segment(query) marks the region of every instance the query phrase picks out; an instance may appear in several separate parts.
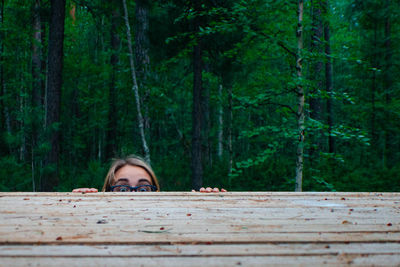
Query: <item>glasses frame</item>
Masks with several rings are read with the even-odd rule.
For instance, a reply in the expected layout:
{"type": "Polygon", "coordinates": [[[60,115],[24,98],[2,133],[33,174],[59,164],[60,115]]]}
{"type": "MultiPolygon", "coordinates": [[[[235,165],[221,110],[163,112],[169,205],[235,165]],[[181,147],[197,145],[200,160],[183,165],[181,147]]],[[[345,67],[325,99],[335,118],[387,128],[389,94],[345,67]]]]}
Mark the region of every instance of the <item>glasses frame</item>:
{"type": "Polygon", "coordinates": [[[151,189],[151,191],[138,191],[141,192],[155,192],[157,189],[157,187],[153,185],[141,185],[133,187],[128,185],[115,185],[110,187],[111,192],[122,192],[120,191],[112,191],[116,188],[122,188],[120,187],[129,188],[130,191],[128,192],[138,192],[137,189],[139,189],[141,187],[150,187],[151,189]]]}

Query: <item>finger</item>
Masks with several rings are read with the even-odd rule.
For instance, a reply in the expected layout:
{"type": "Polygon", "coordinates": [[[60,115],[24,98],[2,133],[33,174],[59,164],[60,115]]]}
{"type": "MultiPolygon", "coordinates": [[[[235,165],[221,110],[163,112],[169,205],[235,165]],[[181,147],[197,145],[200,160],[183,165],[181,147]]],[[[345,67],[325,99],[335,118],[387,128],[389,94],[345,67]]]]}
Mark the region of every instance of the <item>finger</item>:
{"type": "Polygon", "coordinates": [[[191,191],[192,192],[196,192],[193,188],[191,191]]]}
{"type": "Polygon", "coordinates": [[[206,189],[207,194],[208,193],[212,192],[212,188],[208,187],[206,189]]]}
{"type": "Polygon", "coordinates": [[[73,192],[84,192],[89,188],[76,188],[78,189],[74,189],[73,192]]]}
{"type": "Polygon", "coordinates": [[[227,192],[227,190],[226,190],[222,188],[221,187],[221,192],[227,192]]]}
{"type": "Polygon", "coordinates": [[[203,186],[202,189],[201,187],[199,191],[202,192],[206,192],[206,190],[203,186]]]}
{"type": "Polygon", "coordinates": [[[98,189],[94,188],[90,188],[88,192],[90,192],[94,193],[98,192],[98,189]]]}
{"type": "Polygon", "coordinates": [[[218,192],[221,191],[217,188],[213,188],[212,192],[218,192]]]}

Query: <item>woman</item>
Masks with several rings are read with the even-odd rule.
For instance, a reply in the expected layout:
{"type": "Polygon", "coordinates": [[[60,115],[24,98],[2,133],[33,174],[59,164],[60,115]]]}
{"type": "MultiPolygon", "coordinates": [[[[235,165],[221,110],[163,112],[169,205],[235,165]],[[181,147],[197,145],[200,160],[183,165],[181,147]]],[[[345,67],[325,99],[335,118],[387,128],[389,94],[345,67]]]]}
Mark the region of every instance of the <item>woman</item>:
{"type": "MultiPolygon", "coordinates": [[[[143,159],[137,156],[132,155],[125,158],[114,160],[108,172],[103,185],[102,192],[130,192],[134,191],[137,192],[159,192],[160,188],[158,180],[150,165],[146,163],[143,159]]],[[[83,192],[85,193],[98,192],[97,188],[79,188],[72,191],[73,192],[83,192]]],[[[211,189],[210,187],[205,188],[203,187],[199,190],[206,193],[213,192],[220,192],[218,188],[211,189]]],[[[225,188],[220,190],[222,192],[226,192],[225,188]]]]}

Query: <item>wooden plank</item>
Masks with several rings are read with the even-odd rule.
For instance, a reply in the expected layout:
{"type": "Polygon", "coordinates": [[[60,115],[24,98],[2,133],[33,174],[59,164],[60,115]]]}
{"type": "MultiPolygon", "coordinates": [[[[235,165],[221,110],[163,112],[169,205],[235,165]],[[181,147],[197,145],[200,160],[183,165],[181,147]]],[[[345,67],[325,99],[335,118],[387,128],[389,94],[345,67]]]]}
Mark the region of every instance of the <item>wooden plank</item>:
{"type": "Polygon", "coordinates": [[[65,214],[80,216],[112,216],[116,217],[121,216],[138,216],[144,219],[149,213],[158,216],[163,216],[167,219],[180,219],[185,218],[190,213],[193,219],[204,219],[204,215],[206,214],[212,217],[228,217],[236,219],[241,218],[285,219],[298,218],[305,219],[318,218],[322,219],[327,218],[335,218],[339,216],[358,218],[362,219],[367,218],[375,218],[379,220],[383,215],[396,219],[400,218],[400,211],[394,208],[366,209],[360,209],[350,208],[342,209],[320,208],[310,208],[292,207],[284,209],[271,207],[255,208],[238,207],[234,208],[207,208],[191,207],[193,208],[163,207],[143,207],[132,205],[98,207],[96,210],[91,207],[85,207],[78,205],[48,207],[50,206],[46,205],[39,207],[33,207],[26,203],[23,208],[4,207],[0,209],[0,216],[10,219],[20,217],[28,216],[31,218],[65,217],[65,214]],[[31,209],[30,212],[27,208],[31,209]]]}
{"type": "Polygon", "coordinates": [[[264,201],[263,199],[257,200],[247,200],[235,201],[230,199],[224,200],[219,199],[214,201],[200,199],[196,201],[177,198],[173,200],[160,198],[158,199],[148,200],[128,198],[102,199],[89,198],[65,199],[57,198],[53,199],[37,198],[12,199],[0,198],[1,207],[0,211],[3,212],[11,209],[15,211],[28,213],[43,208],[43,206],[50,210],[55,210],[61,207],[70,208],[78,207],[81,208],[89,208],[97,202],[96,207],[92,212],[118,208],[122,209],[127,208],[140,208],[144,209],[151,208],[188,208],[203,208],[201,209],[210,208],[216,210],[220,207],[226,209],[248,209],[269,208],[276,212],[280,209],[294,209],[305,208],[313,210],[323,209],[336,211],[340,210],[345,211],[352,209],[356,211],[366,209],[372,212],[378,212],[381,208],[391,209],[393,213],[400,213],[400,204],[396,204],[395,201],[380,201],[358,202],[350,203],[350,201],[332,202],[334,201],[313,201],[307,200],[307,203],[303,200],[291,201],[286,200],[264,201]],[[221,207],[222,202],[225,204],[221,207]],[[29,206],[28,210],[25,208],[29,206]]]}
{"type": "Polygon", "coordinates": [[[392,212],[400,213],[400,201],[393,200],[370,200],[366,201],[356,200],[337,200],[335,201],[331,200],[327,201],[323,200],[306,200],[302,199],[298,200],[278,199],[279,200],[256,199],[233,200],[229,198],[221,199],[195,199],[175,198],[172,200],[168,198],[147,199],[143,199],[139,197],[118,197],[96,198],[86,195],[83,197],[75,198],[71,197],[65,198],[44,198],[36,197],[32,199],[28,197],[14,198],[6,197],[0,198],[0,211],[5,211],[11,208],[15,211],[22,212],[31,212],[44,206],[51,210],[61,207],[93,207],[93,205],[101,207],[100,211],[107,209],[111,209],[129,207],[133,207],[145,209],[158,207],[159,208],[211,208],[217,211],[219,206],[225,209],[242,209],[273,208],[278,212],[280,208],[291,209],[305,208],[314,209],[322,208],[331,211],[344,210],[348,211],[352,208],[354,210],[361,210],[367,208],[371,211],[377,212],[382,208],[392,209],[392,212]],[[30,209],[25,209],[28,204],[30,209]]]}
{"type": "MultiPolygon", "coordinates": [[[[54,209],[57,207],[72,207],[75,205],[79,207],[88,207],[99,201],[97,210],[101,209],[114,208],[118,207],[123,208],[124,206],[142,208],[144,209],[157,207],[160,208],[211,208],[216,209],[221,206],[222,201],[221,199],[213,201],[200,199],[196,201],[177,198],[173,200],[159,198],[161,199],[146,200],[129,198],[101,199],[88,198],[92,201],[85,201],[81,198],[77,199],[52,199],[24,198],[24,201],[16,199],[11,199],[7,202],[5,198],[0,198],[1,208],[2,210],[13,207],[23,212],[28,204],[31,210],[45,206],[50,209],[54,209]]],[[[305,208],[316,209],[320,208],[337,210],[360,209],[368,207],[372,210],[382,208],[392,208],[399,211],[400,204],[393,203],[396,201],[378,201],[362,202],[360,201],[352,203],[349,201],[340,203],[331,201],[302,201],[304,203],[297,203],[301,201],[273,200],[265,201],[263,199],[257,200],[249,200],[235,201],[230,199],[224,201],[223,208],[227,209],[248,208],[256,209],[257,208],[273,208],[277,209],[296,208],[305,208]]]]}
{"type": "Polygon", "coordinates": [[[213,194],[166,192],[162,193],[102,193],[90,194],[68,193],[0,193],[0,266],[48,265],[75,266],[118,266],[131,264],[149,266],[169,265],[173,266],[228,265],[238,264],[256,266],[291,264],[308,266],[313,264],[369,266],[375,264],[393,266],[400,265],[400,193],[349,193],[237,192],[213,194]]]}
{"type": "Polygon", "coordinates": [[[332,208],[361,207],[366,206],[377,207],[392,206],[400,208],[400,194],[396,197],[386,198],[379,197],[375,199],[371,198],[353,198],[349,197],[333,198],[326,197],[313,199],[308,197],[306,198],[302,197],[292,198],[294,197],[281,198],[262,196],[241,196],[231,195],[227,196],[223,195],[201,194],[192,193],[193,196],[188,195],[180,196],[171,196],[167,195],[163,196],[160,195],[148,196],[153,193],[139,194],[130,193],[123,196],[110,193],[104,193],[79,195],[67,193],[63,195],[47,197],[34,196],[22,196],[18,197],[7,196],[3,196],[0,201],[6,205],[18,201],[29,202],[29,204],[38,205],[42,202],[48,205],[54,205],[58,206],[73,202],[81,202],[76,204],[89,204],[99,201],[107,203],[118,203],[128,201],[134,202],[139,201],[145,207],[157,205],[160,207],[172,207],[176,205],[179,207],[191,207],[196,206],[195,202],[204,207],[217,207],[223,199],[224,207],[234,207],[237,205],[244,207],[262,207],[266,206],[283,207],[328,207],[332,208]],[[36,201],[30,201],[31,197],[36,201]]]}
{"type": "MultiPolygon", "coordinates": [[[[222,198],[213,194],[185,193],[181,194],[175,193],[164,194],[160,193],[140,194],[122,194],[106,193],[91,194],[53,193],[42,194],[30,193],[32,197],[26,197],[13,193],[7,194],[0,198],[0,220],[5,223],[0,224],[0,241],[5,243],[42,242],[52,243],[60,236],[66,242],[130,242],[145,233],[150,242],[190,242],[195,240],[201,232],[203,236],[198,242],[215,241],[223,238],[224,242],[263,242],[287,240],[314,242],[326,240],[330,238],[336,242],[346,241],[350,240],[360,242],[370,238],[375,241],[395,241],[400,231],[400,209],[397,204],[397,194],[353,194],[352,205],[357,204],[361,198],[366,197],[360,207],[351,208],[349,199],[352,194],[327,194],[338,199],[327,200],[298,198],[299,194],[281,193],[277,195],[287,195],[290,199],[279,199],[264,201],[265,193],[250,194],[230,193],[222,198]],[[230,238],[222,237],[231,234],[230,238]],[[95,241],[92,236],[98,236],[95,241]],[[99,221],[105,223],[99,225],[99,221]]],[[[310,195],[319,197],[327,195],[312,193],[310,195]]]]}
{"type": "Polygon", "coordinates": [[[176,218],[183,219],[189,212],[194,218],[203,219],[204,212],[210,216],[223,217],[221,216],[237,218],[272,218],[277,219],[304,218],[335,218],[338,216],[342,216],[358,218],[374,218],[378,219],[383,215],[395,218],[400,218],[400,210],[393,208],[386,208],[374,209],[376,208],[364,209],[349,208],[343,209],[319,208],[309,208],[293,207],[282,209],[273,207],[253,208],[242,207],[230,208],[206,208],[194,207],[190,208],[166,207],[141,207],[137,205],[111,206],[110,205],[99,207],[95,210],[91,207],[85,207],[78,204],[67,206],[58,206],[50,207],[44,204],[40,207],[35,207],[25,203],[23,208],[4,207],[0,209],[0,216],[11,219],[17,216],[28,216],[32,218],[39,217],[62,217],[66,214],[81,216],[91,215],[108,216],[129,216],[133,215],[142,217],[146,217],[148,213],[173,219],[176,218]]]}
{"type": "Polygon", "coordinates": [[[330,200],[350,200],[354,199],[361,200],[378,200],[395,199],[399,200],[400,193],[367,193],[331,192],[235,192],[213,193],[174,192],[153,192],[141,193],[137,192],[121,193],[114,192],[86,193],[53,192],[49,193],[43,192],[38,193],[32,192],[0,192],[0,198],[5,197],[21,198],[22,197],[37,197],[42,198],[46,197],[50,198],[67,197],[71,197],[79,198],[83,196],[87,198],[105,198],[110,197],[114,198],[131,196],[135,198],[138,197],[143,200],[147,199],[152,200],[159,198],[170,199],[178,198],[180,199],[184,198],[193,200],[200,199],[218,199],[226,197],[234,200],[249,199],[254,199],[261,198],[274,200],[279,199],[304,199],[311,200],[315,199],[330,200]]]}
{"type": "Polygon", "coordinates": [[[34,230],[42,229],[47,230],[63,228],[67,227],[72,228],[77,227],[98,230],[108,230],[108,228],[130,229],[139,229],[148,228],[151,230],[155,230],[160,227],[169,228],[174,231],[177,230],[183,233],[189,233],[195,231],[209,231],[224,232],[228,231],[237,232],[257,232],[261,231],[278,232],[319,232],[323,231],[328,232],[363,232],[367,231],[384,232],[400,232],[400,227],[399,220],[383,218],[367,221],[362,219],[338,217],[333,220],[323,219],[298,219],[300,218],[286,220],[282,219],[277,220],[260,218],[226,219],[224,223],[220,222],[226,218],[224,217],[217,219],[192,219],[182,218],[181,220],[168,218],[154,217],[151,214],[146,217],[135,218],[128,216],[123,218],[111,216],[78,217],[72,215],[68,218],[25,218],[6,218],[7,222],[0,226],[0,231],[25,231],[28,227],[34,230]],[[100,226],[97,224],[106,224],[106,226],[100,226]]]}
{"type": "Polygon", "coordinates": [[[40,258],[36,257],[1,257],[0,266],[13,266],[17,267],[22,266],[78,266],[133,266],[192,266],[259,266],[322,266],[350,266],[399,266],[400,263],[398,255],[370,255],[366,254],[352,255],[343,254],[338,256],[331,255],[327,256],[316,255],[314,256],[265,256],[217,257],[105,257],[44,257],[40,258]]]}
{"type": "Polygon", "coordinates": [[[100,195],[126,196],[127,195],[145,195],[150,197],[159,196],[174,196],[183,197],[188,196],[213,197],[221,195],[232,197],[249,196],[256,197],[260,196],[279,197],[300,197],[304,198],[306,196],[307,199],[314,197],[322,198],[329,197],[355,197],[360,198],[367,197],[365,198],[382,197],[399,197],[400,193],[396,192],[281,192],[272,192],[264,191],[262,192],[233,192],[215,193],[181,192],[156,192],[138,193],[132,192],[128,193],[114,192],[84,193],[60,192],[0,192],[0,196],[13,196],[17,197],[24,196],[37,196],[41,197],[52,196],[77,196],[82,195],[98,197],[100,195]]]}
{"type": "Polygon", "coordinates": [[[150,232],[146,233],[129,230],[114,231],[115,235],[105,231],[94,231],[77,228],[66,228],[63,232],[49,231],[50,232],[28,230],[22,233],[16,234],[1,232],[1,244],[59,244],[63,243],[70,244],[80,244],[84,243],[93,244],[144,244],[148,243],[155,244],[192,243],[260,243],[283,242],[303,242],[307,243],[318,242],[398,242],[400,239],[400,232],[386,232],[382,233],[372,232],[342,232],[332,233],[322,232],[318,233],[310,232],[298,232],[294,233],[286,232],[268,233],[270,232],[252,233],[231,233],[227,232],[207,234],[203,232],[193,233],[183,233],[171,234],[167,232],[161,233],[156,233],[150,232]]]}
{"type": "Polygon", "coordinates": [[[88,223],[76,224],[67,224],[59,223],[52,225],[41,225],[40,221],[37,225],[28,225],[18,224],[14,226],[0,226],[1,242],[14,235],[16,239],[20,239],[19,236],[24,237],[28,235],[32,238],[37,235],[41,236],[45,233],[50,232],[56,232],[61,235],[72,231],[75,232],[83,228],[88,232],[95,234],[98,233],[107,236],[119,235],[119,232],[133,233],[160,232],[164,232],[170,234],[181,234],[189,235],[195,233],[202,232],[207,235],[230,233],[236,234],[279,233],[295,234],[298,233],[309,233],[318,234],[322,232],[335,234],[336,233],[374,233],[379,234],[394,233],[400,233],[399,226],[375,225],[364,225],[342,224],[337,226],[333,225],[313,224],[299,224],[285,225],[273,224],[253,225],[244,223],[223,225],[220,222],[215,224],[210,223],[198,224],[180,222],[176,223],[169,221],[157,220],[147,223],[136,223],[134,222],[121,224],[117,221],[112,224],[104,223],[108,225],[97,225],[108,221],[95,219],[97,220],[92,220],[88,223]]]}
{"type": "Polygon", "coordinates": [[[69,245],[42,245],[38,246],[16,245],[4,245],[0,246],[0,257],[20,257],[78,257],[82,256],[91,257],[101,257],[105,255],[115,257],[119,256],[126,257],[142,257],[147,256],[151,257],[172,256],[176,255],[183,256],[266,256],[280,256],[291,255],[296,256],[319,255],[360,254],[385,255],[400,255],[400,243],[331,243],[319,244],[312,243],[308,244],[300,243],[277,243],[275,244],[228,244],[170,245],[69,245]]]}
{"type": "Polygon", "coordinates": [[[133,209],[110,212],[78,212],[62,209],[55,212],[44,210],[34,213],[30,215],[25,213],[13,213],[13,211],[0,212],[1,221],[5,222],[3,226],[23,224],[35,224],[52,225],[58,223],[68,224],[71,223],[82,223],[86,224],[89,221],[104,219],[109,223],[113,223],[126,224],[133,221],[137,222],[151,220],[162,220],[168,223],[192,223],[213,224],[225,220],[227,224],[247,224],[251,225],[256,224],[270,225],[313,224],[339,225],[339,227],[351,225],[382,225],[393,224],[387,229],[389,230],[397,227],[400,220],[399,214],[392,214],[389,212],[362,214],[342,212],[326,212],[322,210],[320,213],[313,213],[309,210],[298,211],[289,209],[287,213],[274,213],[267,209],[259,212],[244,212],[240,211],[236,212],[222,209],[217,211],[189,209],[180,211],[171,212],[167,209],[161,210],[160,209],[154,210],[142,211],[133,209]]]}
{"type": "Polygon", "coordinates": [[[0,210],[0,218],[5,222],[9,222],[14,225],[18,220],[30,222],[41,221],[60,221],[61,219],[67,222],[72,221],[87,220],[88,217],[95,218],[109,218],[110,221],[115,220],[121,221],[128,220],[144,220],[150,217],[154,219],[195,221],[200,220],[226,219],[230,221],[247,220],[260,220],[266,223],[272,220],[279,221],[284,221],[288,220],[290,224],[296,221],[306,221],[310,223],[316,222],[320,222],[329,224],[330,219],[332,224],[342,223],[344,219],[363,224],[380,224],[392,221],[393,225],[400,220],[400,214],[398,210],[389,208],[382,208],[378,210],[370,209],[362,210],[350,209],[340,210],[336,209],[292,208],[288,208],[284,210],[266,207],[255,209],[251,208],[247,209],[237,208],[233,209],[223,208],[214,209],[208,208],[146,208],[127,206],[121,207],[102,207],[95,210],[88,208],[78,206],[50,208],[44,205],[40,208],[34,209],[30,211],[20,211],[11,207],[0,210]]]}

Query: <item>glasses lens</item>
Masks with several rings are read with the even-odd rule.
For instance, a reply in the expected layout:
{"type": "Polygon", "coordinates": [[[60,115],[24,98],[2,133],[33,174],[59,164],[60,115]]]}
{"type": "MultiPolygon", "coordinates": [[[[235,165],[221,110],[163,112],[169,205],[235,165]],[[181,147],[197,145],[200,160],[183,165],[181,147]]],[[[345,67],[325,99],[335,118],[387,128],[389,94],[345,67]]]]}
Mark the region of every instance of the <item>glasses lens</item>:
{"type": "Polygon", "coordinates": [[[130,190],[129,186],[118,186],[114,188],[113,191],[114,192],[130,192],[130,190]]]}
{"type": "Polygon", "coordinates": [[[141,185],[143,186],[139,186],[136,191],[139,192],[151,192],[152,190],[152,186],[150,185],[141,185]]]}

